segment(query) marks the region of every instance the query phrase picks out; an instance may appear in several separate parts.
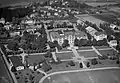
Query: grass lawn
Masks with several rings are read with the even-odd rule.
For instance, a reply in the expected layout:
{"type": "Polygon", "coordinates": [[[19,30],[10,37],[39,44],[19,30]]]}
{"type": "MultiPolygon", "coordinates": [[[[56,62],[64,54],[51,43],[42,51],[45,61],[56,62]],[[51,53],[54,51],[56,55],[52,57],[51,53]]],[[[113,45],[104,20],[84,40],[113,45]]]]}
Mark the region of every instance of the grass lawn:
{"type": "Polygon", "coordinates": [[[117,54],[117,52],[112,49],[110,50],[99,50],[99,51],[102,55],[113,56],[117,54]]]}
{"type": "Polygon", "coordinates": [[[56,56],[60,58],[62,60],[68,59],[72,59],[73,56],[74,58],[74,54],[72,52],[68,52],[66,53],[56,53],[56,56]]]}
{"type": "Polygon", "coordinates": [[[30,56],[26,56],[26,58],[29,64],[32,65],[35,63],[37,63],[41,62],[45,59],[43,55],[30,55],[32,56],[28,55],[30,56]]]}
{"type": "MultiPolygon", "coordinates": [[[[120,70],[116,69],[110,69],[108,70],[98,70],[94,71],[82,72],[71,73],[59,74],[51,76],[51,78],[50,83],[120,83],[120,78],[119,80],[120,74],[120,70]]],[[[44,83],[48,83],[47,80],[48,82],[47,78],[44,82],[44,83]]]]}
{"type": "Polygon", "coordinates": [[[90,46],[85,47],[87,46],[83,47],[79,47],[78,50],[88,50],[93,48],[90,46]]]}
{"type": "Polygon", "coordinates": [[[96,53],[93,51],[89,51],[83,52],[85,51],[81,52],[78,51],[78,52],[80,56],[84,56],[85,58],[92,57],[97,57],[98,56],[97,53],[96,53]]]}
{"type": "Polygon", "coordinates": [[[105,46],[93,46],[97,49],[104,49],[109,48],[111,47],[105,46]]]}

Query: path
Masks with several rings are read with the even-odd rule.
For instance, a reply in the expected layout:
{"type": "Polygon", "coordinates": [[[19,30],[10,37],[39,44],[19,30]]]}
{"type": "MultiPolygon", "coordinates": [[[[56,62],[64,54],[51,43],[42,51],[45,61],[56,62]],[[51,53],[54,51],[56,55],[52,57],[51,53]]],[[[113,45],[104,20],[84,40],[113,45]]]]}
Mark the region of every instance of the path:
{"type": "Polygon", "coordinates": [[[93,49],[98,55],[103,56],[93,45],[92,47],[93,49]]]}

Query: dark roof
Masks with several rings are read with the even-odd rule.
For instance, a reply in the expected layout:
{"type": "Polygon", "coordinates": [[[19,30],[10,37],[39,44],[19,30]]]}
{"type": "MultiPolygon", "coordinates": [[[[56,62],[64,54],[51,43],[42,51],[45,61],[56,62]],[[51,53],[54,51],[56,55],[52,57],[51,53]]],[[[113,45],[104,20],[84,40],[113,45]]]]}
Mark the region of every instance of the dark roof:
{"type": "Polygon", "coordinates": [[[15,67],[22,66],[23,66],[22,62],[20,58],[20,56],[13,56],[11,57],[10,58],[10,59],[15,67]]]}

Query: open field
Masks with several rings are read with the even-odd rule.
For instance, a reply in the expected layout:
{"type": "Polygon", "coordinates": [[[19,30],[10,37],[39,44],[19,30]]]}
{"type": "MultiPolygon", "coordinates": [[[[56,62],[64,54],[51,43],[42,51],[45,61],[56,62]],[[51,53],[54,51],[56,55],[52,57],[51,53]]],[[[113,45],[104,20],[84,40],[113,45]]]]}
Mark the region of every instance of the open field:
{"type": "Polygon", "coordinates": [[[115,15],[112,14],[114,13],[107,13],[105,14],[100,14],[92,15],[94,18],[99,19],[106,22],[110,22],[110,23],[115,21],[117,19],[115,15]]]}
{"type": "Polygon", "coordinates": [[[120,13],[120,8],[118,7],[113,7],[108,10],[113,11],[119,13],[120,13]]]}
{"type": "Polygon", "coordinates": [[[94,51],[90,51],[84,52],[86,51],[80,52],[78,50],[78,52],[80,56],[84,56],[85,58],[92,57],[97,57],[99,55],[94,51]]]}
{"type": "Polygon", "coordinates": [[[56,53],[56,56],[60,58],[61,60],[68,59],[72,59],[73,56],[74,58],[74,54],[72,52],[68,52],[66,53],[56,53]]]}
{"type": "Polygon", "coordinates": [[[102,55],[113,56],[117,54],[117,52],[112,49],[110,50],[99,50],[99,51],[102,55]]]}
{"type": "MultiPolygon", "coordinates": [[[[74,73],[76,72],[72,73],[68,73],[58,74],[51,76],[51,80],[49,82],[52,83],[120,83],[120,78],[119,80],[120,74],[120,70],[118,69],[108,69],[110,70],[106,69],[108,70],[103,70],[89,71],[78,72],[74,73]]],[[[43,83],[48,83],[48,80],[46,78],[43,83]]]]}
{"type": "Polygon", "coordinates": [[[87,15],[84,16],[80,15],[81,16],[77,16],[80,20],[87,21],[97,24],[99,26],[100,23],[104,23],[104,21],[93,16],[87,15]]]}
{"type": "Polygon", "coordinates": [[[94,7],[99,6],[107,5],[114,4],[118,4],[115,2],[93,2],[89,3],[91,2],[86,2],[86,4],[94,7]]]}

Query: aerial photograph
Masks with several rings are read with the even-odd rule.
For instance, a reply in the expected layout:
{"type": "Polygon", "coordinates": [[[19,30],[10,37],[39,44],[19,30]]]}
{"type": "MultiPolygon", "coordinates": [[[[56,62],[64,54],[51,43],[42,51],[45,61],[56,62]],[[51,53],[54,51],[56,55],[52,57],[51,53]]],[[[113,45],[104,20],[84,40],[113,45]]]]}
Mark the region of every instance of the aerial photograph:
{"type": "Polygon", "coordinates": [[[0,0],[0,83],[120,83],[120,0],[0,0]]]}

